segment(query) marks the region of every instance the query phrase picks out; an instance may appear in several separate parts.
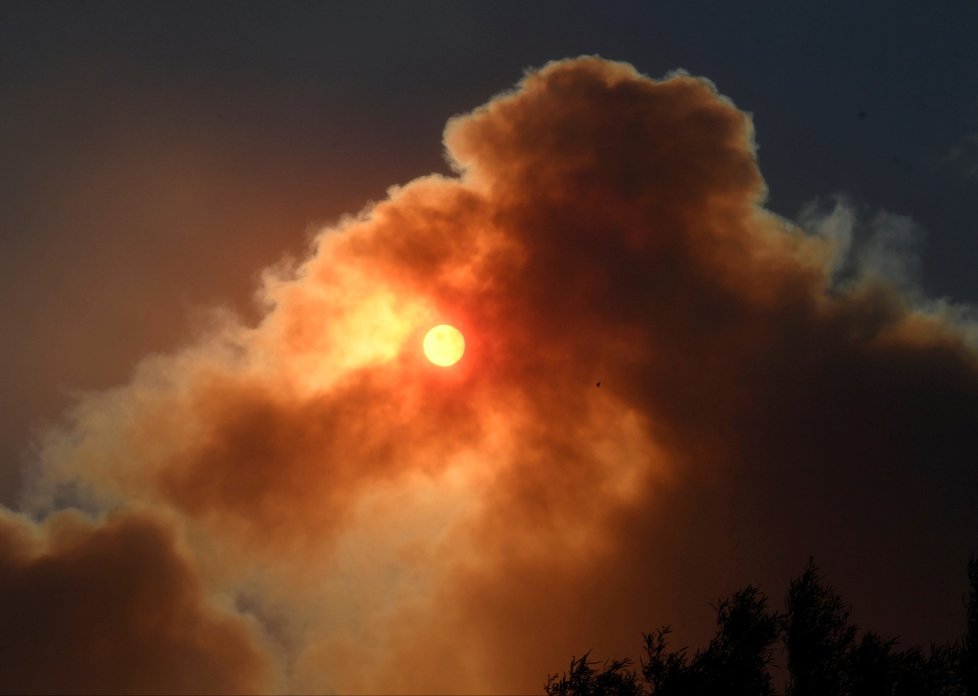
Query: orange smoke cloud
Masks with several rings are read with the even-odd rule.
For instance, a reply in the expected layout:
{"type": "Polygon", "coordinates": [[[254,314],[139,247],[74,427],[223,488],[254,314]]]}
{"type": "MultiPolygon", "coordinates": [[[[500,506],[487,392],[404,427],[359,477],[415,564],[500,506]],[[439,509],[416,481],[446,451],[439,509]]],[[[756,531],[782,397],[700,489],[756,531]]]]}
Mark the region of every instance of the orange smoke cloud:
{"type": "MultiPolygon", "coordinates": [[[[751,121],[704,80],[680,74],[655,82],[623,64],[584,58],[550,64],[475,112],[449,121],[444,142],[458,177],[424,177],[392,190],[386,200],[322,233],[303,264],[269,270],[260,291],[266,314],[254,328],[230,322],[176,355],[147,359],[129,385],[80,400],[65,426],[44,435],[24,504],[42,515],[69,504],[114,515],[88,525],[71,547],[71,562],[46,566],[53,582],[66,582],[130,525],[154,541],[144,553],[176,575],[189,599],[170,611],[193,613],[196,628],[157,647],[160,665],[224,633],[223,652],[200,655],[198,671],[172,674],[223,689],[278,688],[266,679],[280,669],[288,691],[527,692],[585,648],[623,654],[642,629],[703,614],[706,601],[742,580],[786,579],[811,552],[893,568],[901,562],[893,538],[926,555],[932,566],[959,561],[974,514],[961,492],[978,481],[965,460],[978,419],[978,358],[960,330],[936,311],[921,309],[878,277],[833,281],[840,245],[830,236],[808,234],[762,208],[766,188],[756,165],[751,121]],[[439,322],[458,326],[466,337],[466,356],[449,370],[432,366],[421,355],[421,336],[439,322]],[[219,616],[208,601],[232,596],[242,617],[219,616]],[[154,522],[127,522],[130,509],[158,511],[154,522]],[[172,538],[187,547],[177,558],[172,538]]],[[[111,546],[118,607],[136,618],[150,613],[137,569],[121,544],[111,546]]],[[[43,616],[52,631],[82,631],[68,610],[43,616]]],[[[157,690],[152,669],[143,681],[104,682],[134,690],[157,690]]],[[[107,667],[83,676],[94,690],[107,667]]],[[[49,655],[25,639],[24,654],[49,655]]],[[[14,583],[27,570],[3,571],[14,583]]]]}

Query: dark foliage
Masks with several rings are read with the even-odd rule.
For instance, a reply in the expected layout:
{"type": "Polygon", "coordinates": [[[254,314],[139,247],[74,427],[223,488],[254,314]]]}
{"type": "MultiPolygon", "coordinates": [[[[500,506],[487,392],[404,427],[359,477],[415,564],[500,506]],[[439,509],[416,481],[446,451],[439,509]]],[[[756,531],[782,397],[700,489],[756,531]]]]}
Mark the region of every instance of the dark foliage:
{"type": "Polygon", "coordinates": [[[801,577],[791,580],[786,600],[786,614],[784,638],[790,679],[787,690],[788,696],[823,696],[827,694],[845,694],[848,688],[846,663],[856,634],[856,627],[849,625],[849,613],[840,596],[824,582],[811,558],[801,577]]]}
{"type": "Polygon", "coordinates": [[[604,662],[599,671],[594,668],[597,663],[589,660],[589,652],[578,658],[572,658],[569,671],[562,676],[551,675],[548,679],[545,689],[548,696],[640,696],[643,692],[637,676],[629,667],[630,661],[626,659],[604,662]]]}
{"type": "Polygon", "coordinates": [[[720,695],[741,696],[773,696],[774,692],[768,668],[771,663],[773,646],[780,633],[781,616],[767,610],[765,597],[757,588],[747,587],[717,605],[717,632],[707,647],[688,659],[685,648],[672,652],[668,651],[667,637],[671,629],[666,627],[645,635],[646,659],[642,661],[641,677],[629,668],[628,660],[615,660],[595,670],[587,655],[572,659],[569,672],[562,676],[552,675],[545,686],[548,696],[590,696],[600,694],[637,696],[648,694],[652,696],[720,695]]]}
{"type": "Polygon", "coordinates": [[[671,631],[668,625],[644,636],[647,659],[642,662],[642,673],[650,693],[655,696],[674,696],[693,693],[701,686],[698,670],[691,668],[687,661],[686,647],[672,653],[668,651],[667,637],[671,631]]]}
{"type": "Polygon", "coordinates": [[[858,628],[849,622],[849,611],[841,597],[821,576],[812,559],[801,576],[790,581],[783,615],[768,610],[764,593],[751,585],[717,604],[717,630],[707,647],[690,656],[687,649],[669,650],[670,626],[645,634],[645,656],[637,673],[626,659],[598,663],[589,659],[589,654],[571,660],[569,671],[562,676],[550,675],[545,687],[547,696],[773,696],[776,692],[772,683],[773,647],[780,637],[784,644],[788,670],[787,696],[978,696],[978,557],[972,556],[968,565],[969,590],[966,599],[966,632],[954,645],[932,645],[927,653],[918,647],[900,649],[898,640],[867,631],[857,640],[858,628]]]}
{"type": "Polygon", "coordinates": [[[966,631],[962,643],[960,653],[960,673],[968,696],[978,696],[978,556],[973,555],[969,560],[968,567],[969,593],[965,600],[966,606],[966,631]]]}

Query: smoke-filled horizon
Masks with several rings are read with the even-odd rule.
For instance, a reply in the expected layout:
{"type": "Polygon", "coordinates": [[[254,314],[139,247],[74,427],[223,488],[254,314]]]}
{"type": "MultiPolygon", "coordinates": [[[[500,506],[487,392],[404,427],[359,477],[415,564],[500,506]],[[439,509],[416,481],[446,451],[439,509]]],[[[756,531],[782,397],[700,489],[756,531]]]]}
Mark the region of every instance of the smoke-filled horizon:
{"type": "Polygon", "coordinates": [[[777,589],[814,554],[868,625],[915,641],[947,640],[957,632],[964,561],[977,540],[978,353],[971,309],[926,297],[913,283],[912,221],[882,212],[867,221],[842,197],[808,208],[801,227],[764,209],[767,189],[757,164],[752,121],[706,79],[678,72],[657,81],[624,64],[585,56],[530,71],[514,89],[447,123],[443,142],[454,176],[428,175],[389,189],[387,198],[318,233],[305,259],[271,265],[261,279],[262,316],[253,325],[227,315],[180,351],[145,358],[128,384],[80,397],[63,423],[40,434],[18,510],[5,510],[0,524],[0,595],[14,611],[3,625],[0,690],[359,693],[522,693],[534,691],[574,653],[627,654],[641,631],[672,623],[681,641],[695,643],[709,630],[711,600],[750,580],[777,589]],[[423,359],[424,332],[444,322],[461,330],[467,350],[459,363],[443,369],[423,359]]]}

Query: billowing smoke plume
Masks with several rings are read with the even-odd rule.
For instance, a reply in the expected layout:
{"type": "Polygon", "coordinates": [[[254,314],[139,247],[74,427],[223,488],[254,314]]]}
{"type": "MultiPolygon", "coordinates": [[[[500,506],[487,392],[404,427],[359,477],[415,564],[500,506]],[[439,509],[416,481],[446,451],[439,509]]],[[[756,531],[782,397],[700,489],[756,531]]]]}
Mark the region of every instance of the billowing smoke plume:
{"type": "Polygon", "coordinates": [[[81,399],[64,424],[41,439],[21,515],[5,514],[0,549],[0,588],[16,612],[0,637],[20,658],[4,661],[0,690],[116,689],[125,691],[478,692],[534,691],[574,653],[626,654],[642,631],[666,623],[689,625],[690,641],[710,622],[708,601],[749,580],[779,586],[814,552],[854,603],[898,616],[926,639],[944,639],[959,597],[929,577],[955,577],[978,528],[975,432],[978,425],[978,357],[955,320],[879,272],[864,272],[846,260],[848,236],[804,231],[766,210],[750,120],[704,80],[677,74],[656,82],[621,64],[588,58],[550,64],[476,111],[449,121],[444,142],[457,177],[428,176],[391,189],[388,199],[320,234],[308,260],[266,272],[260,294],[266,310],[257,327],[228,322],[178,354],[147,359],[127,386],[81,399]],[[452,369],[433,366],[420,353],[423,333],[438,322],[456,325],[466,336],[467,353],[452,369]],[[939,598],[913,609],[913,589],[933,591],[939,598]]]}

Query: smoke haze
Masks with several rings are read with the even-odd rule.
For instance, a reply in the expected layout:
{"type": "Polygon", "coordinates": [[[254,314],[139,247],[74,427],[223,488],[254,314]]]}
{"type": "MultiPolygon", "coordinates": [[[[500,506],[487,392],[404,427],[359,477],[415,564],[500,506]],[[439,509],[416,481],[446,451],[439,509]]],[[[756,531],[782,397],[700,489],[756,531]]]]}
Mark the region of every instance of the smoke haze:
{"type": "Polygon", "coordinates": [[[0,525],[0,588],[18,614],[2,628],[1,645],[19,656],[0,667],[0,689],[66,691],[533,692],[574,653],[630,653],[641,631],[673,622],[680,643],[699,641],[710,627],[709,601],[750,580],[776,590],[814,553],[840,589],[881,630],[924,641],[952,638],[960,610],[957,584],[978,525],[975,431],[978,424],[978,354],[963,310],[919,297],[897,242],[911,233],[911,222],[880,217],[869,241],[854,240],[845,205],[807,212],[807,231],[767,211],[750,120],[706,80],[679,73],[655,81],[620,63],[584,58],[551,63],[473,112],[449,120],[443,141],[456,177],[427,176],[390,189],[388,198],[321,232],[304,261],[270,267],[261,284],[262,318],[253,325],[226,316],[203,338],[172,354],[147,358],[127,385],[80,398],[63,423],[40,436],[19,513],[4,512],[0,525]],[[421,354],[421,336],[438,323],[451,323],[465,334],[466,354],[452,369],[434,367],[421,354]]]}

